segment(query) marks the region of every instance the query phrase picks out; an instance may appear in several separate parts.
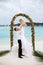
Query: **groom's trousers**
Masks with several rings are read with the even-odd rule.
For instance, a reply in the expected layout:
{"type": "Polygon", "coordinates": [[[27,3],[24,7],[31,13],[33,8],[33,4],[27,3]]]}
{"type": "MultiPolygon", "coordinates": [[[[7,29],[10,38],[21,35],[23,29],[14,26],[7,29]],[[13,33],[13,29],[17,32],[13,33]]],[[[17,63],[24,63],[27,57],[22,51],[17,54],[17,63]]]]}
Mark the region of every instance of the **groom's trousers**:
{"type": "Polygon", "coordinates": [[[19,45],[18,52],[18,57],[21,57],[22,53],[22,43],[20,39],[18,41],[18,47],[19,45]]]}

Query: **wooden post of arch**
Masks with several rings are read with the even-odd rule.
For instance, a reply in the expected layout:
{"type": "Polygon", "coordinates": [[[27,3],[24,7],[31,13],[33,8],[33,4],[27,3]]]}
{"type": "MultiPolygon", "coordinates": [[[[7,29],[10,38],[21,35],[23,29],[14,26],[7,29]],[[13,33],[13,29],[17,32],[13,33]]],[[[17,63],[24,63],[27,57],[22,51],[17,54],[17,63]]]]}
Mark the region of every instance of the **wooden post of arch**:
{"type": "Polygon", "coordinates": [[[16,17],[21,16],[25,17],[29,20],[31,25],[31,29],[32,35],[31,34],[32,38],[32,41],[33,51],[35,51],[35,42],[34,31],[34,24],[32,20],[28,15],[22,13],[18,13],[20,14],[17,14],[12,18],[10,28],[10,37],[11,49],[13,45],[13,35],[14,37],[13,32],[13,28],[14,22],[16,18],[16,17]]]}

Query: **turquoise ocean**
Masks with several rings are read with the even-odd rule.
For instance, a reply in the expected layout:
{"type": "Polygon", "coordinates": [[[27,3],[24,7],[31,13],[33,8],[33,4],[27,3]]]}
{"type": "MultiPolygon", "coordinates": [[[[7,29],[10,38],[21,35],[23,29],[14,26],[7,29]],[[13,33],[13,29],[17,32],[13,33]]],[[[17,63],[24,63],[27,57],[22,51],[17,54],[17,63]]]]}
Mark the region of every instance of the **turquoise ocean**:
{"type": "MultiPolygon", "coordinates": [[[[10,27],[0,27],[0,45],[9,44],[10,42],[10,27]]],[[[43,45],[43,26],[36,26],[34,27],[35,35],[35,45],[36,43],[38,47],[39,41],[41,42],[40,45],[42,45],[43,45]]],[[[31,35],[31,28],[32,27],[28,26],[24,28],[25,34],[26,39],[27,38],[29,42],[31,42],[31,38],[32,40],[31,35]]],[[[14,33],[14,43],[17,43],[17,36],[15,30],[14,33]]],[[[42,46],[42,47],[43,47],[43,46],[42,46]]]]}

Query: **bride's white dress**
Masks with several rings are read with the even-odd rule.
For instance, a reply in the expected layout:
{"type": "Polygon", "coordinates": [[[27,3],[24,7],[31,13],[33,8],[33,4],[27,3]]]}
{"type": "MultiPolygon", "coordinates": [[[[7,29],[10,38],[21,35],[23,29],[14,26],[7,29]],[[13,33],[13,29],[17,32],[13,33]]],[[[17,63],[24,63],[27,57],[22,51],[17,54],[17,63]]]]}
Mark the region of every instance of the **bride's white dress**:
{"type": "Polygon", "coordinates": [[[24,50],[24,52],[25,56],[29,56],[29,53],[30,55],[32,51],[31,51],[32,49],[31,45],[27,39],[26,38],[24,34],[24,28],[22,27],[21,31],[21,35],[22,47],[24,50]]]}

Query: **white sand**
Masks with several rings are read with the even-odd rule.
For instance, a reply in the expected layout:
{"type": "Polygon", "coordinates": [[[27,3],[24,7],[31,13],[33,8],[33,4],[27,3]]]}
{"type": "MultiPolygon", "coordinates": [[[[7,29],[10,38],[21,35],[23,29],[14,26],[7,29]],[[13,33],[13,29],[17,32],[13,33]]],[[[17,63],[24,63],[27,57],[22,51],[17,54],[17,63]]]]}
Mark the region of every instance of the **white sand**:
{"type": "Polygon", "coordinates": [[[0,65],[43,65],[43,62],[41,62],[37,59],[39,58],[37,58],[32,55],[28,56],[30,57],[25,57],[24,55],[23,59],[18,58],[17,54],[15,54],[17,55],[13,54],[13,52],[10,52],[10,53],[2,57],[0,57],[0,65]]]}
{"type": "Polygon", "coordinates": [[[16,52],[15,52],[12,50],[11,52],[4,56],[0,57],[0,65],[43,65],[43,62],[42,62],[36,57],[32,55],[32,51],[31,50],[31,55],[29,52],[29,57],[24,56],[23,59],[18,58],[17,50],[17,46],[16,48],[16,52]]]}
{"type": "Polygon", "coordinates": [[[10,45],[6,44],[2,44],[4,45],[0,44],[0,51],[9,50],[10,50],[10,45]]]}

